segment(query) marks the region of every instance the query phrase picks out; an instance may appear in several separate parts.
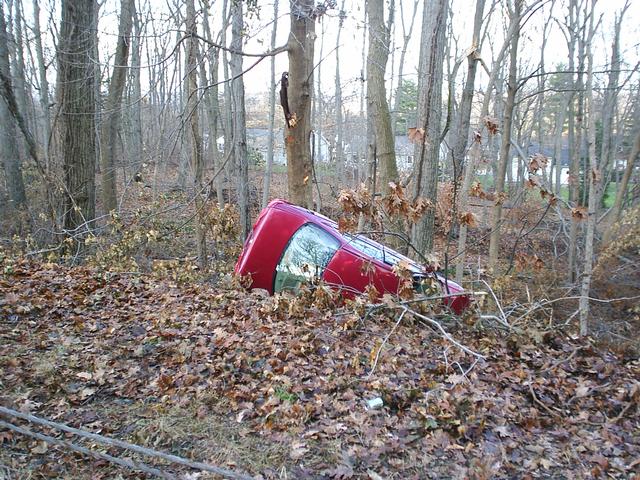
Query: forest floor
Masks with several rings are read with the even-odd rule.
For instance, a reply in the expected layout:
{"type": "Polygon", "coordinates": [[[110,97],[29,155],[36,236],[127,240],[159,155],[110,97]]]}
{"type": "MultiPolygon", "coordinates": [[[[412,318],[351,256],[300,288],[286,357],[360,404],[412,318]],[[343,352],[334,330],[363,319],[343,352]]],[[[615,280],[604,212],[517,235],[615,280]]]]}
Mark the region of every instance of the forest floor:
{"type": "MultiPolygon", "coordinates": [[[[364,304],[330,308],[335,299],[323,288],[299,297],[267,297],[230,286],[183,284],[132,273],[108,274],[89,267],[72,267],[22,260],[4,261],[0,284],[0,405],[79,428],[265,478],[557,478],[637,478],[640,470],[640,361],[628,351],[614,351],[532,319],[509,332],[468,318],[440,317],[442,325],[459,341],[485,358],[477,361],[408,314],[394,331],[393,304],[383,313],[363,318],[364,304]],[[366,401],[380,397],[384,407],[368,410],[366,401]]],[[[144,475],[0,429],[0,479],[69,478],[140,478],[144,475]]],[[[187,474],[185,467],[155,465],[177,475],[187,474]]]]}

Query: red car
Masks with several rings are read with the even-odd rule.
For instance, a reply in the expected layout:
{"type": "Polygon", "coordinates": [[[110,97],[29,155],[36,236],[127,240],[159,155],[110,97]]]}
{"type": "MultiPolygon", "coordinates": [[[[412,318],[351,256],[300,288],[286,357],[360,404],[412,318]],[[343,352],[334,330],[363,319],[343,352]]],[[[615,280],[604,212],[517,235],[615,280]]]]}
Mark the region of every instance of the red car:
{"type": "Polygon", "coordinates": [[[353,235],[340,232],[337,223],[322,215],[281,200],[273,200],[260,214],[246,242],[235,267],[235,273],[242,275],[251,275],[251,288],[263,288],[271,294],[285,290],[297,290],[302,283],[322,279],[325,283],[341,289],[349,296],[365,291],[368,285],[372,284],[380,294],[388,293],[397,294],[401,279],[394,272],[394,266],[401,262],[411,270],[415,285],[419,285],[421,280],[435,276],[443,292],[450,296],[444,302],[459,315],[471,302],[469,295],[462,294],[463,290],[459,285],[427,270],[401,254],[361,235],[353,235]]]}

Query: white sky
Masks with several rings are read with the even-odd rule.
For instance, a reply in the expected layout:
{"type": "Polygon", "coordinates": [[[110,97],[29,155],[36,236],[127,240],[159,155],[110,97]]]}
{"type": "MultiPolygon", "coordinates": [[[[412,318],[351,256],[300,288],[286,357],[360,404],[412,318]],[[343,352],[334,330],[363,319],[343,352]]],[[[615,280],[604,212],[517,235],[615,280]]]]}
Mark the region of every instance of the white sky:
{"type": "MultiPolygon", "coordinates": [[[[521,70],[529,72],[537,68],[542,41],[542,30],[552,7],[554,15],[547,37],[546,70],[553,70],[553,65],[562,62],[566,63],[567,53],[566,43],[558,25],[564,22],[567,0],[547,0],[525,26],[520,49],[521,70]]],[[[364,16],[364,0],[344,0],[346,15],[340,44],[341,76],[345,100],[352,110],[357,110],[362,64],[362,40],[364,16]]],[[[322,46],[321,68],[323,95],[330,96],[334,95],[336,34],[338,26],[338,13],[342,0],[338,0],[338,8],[329,12],[316,25],[316,63],[320,61],[320,51],[322,46]]],[[[614,16],[624,6],[624,0],[599,0],[596,7],[598,17],[602,15],[602,22],[595,39],[595,71],[606,69],[609,57],[614,16]]],[[[262,52],[269,49],[273,15],[273,1],[259,1],[259,17],[247,18],[245,51],[262,52]]],[[[621,45],[622,57],[628,68],[633,67],[640,57],[640,0],[629,0],[630,6],[623,22],[621,45]]],[[[474,0],[452,0],[451,10],[455,43],[453,55],[460,57],[469,46],[475,5],[474,0]]],[[[115,46],[119,0],[104,0],[99,23],[101,62],[111,59],[115,46]]],[[[151,15],[157,20],[166,20],[158,24],[158,40],[167,44],[170,50],[176,43],[175,20],[170,17],[170,1],[138,0],[151,4],[151,15]]],[[[397,84],[397,75],[402,33],[400,14],[400,2],[404,2],[405,26],[409,26],[414,0],[396,0],[395,55],[390,56],[387,68],[387,79],[392,79],[391,61],[393,56],[393,86],[397,84]]],[[[491,64],[492,50],[497,51],[502,43],[505,16],[498,5],[490,18],[491,24],[488,40],[483,46],[481,53],[487,64],[491,64]]],[[[265,94],[269,89],[270,60],[266,59],[244,76],[247,95],[265,94]]],[[[404,68],[406,78],[416,78],[423,0],[419,0],[420,4],[404,68]]],[[[286,43],[289,32],[288,0],[280,0],[276,46],[286,43]]],[[[42,0],[41,27],[51,30],[49,18],[59,22],[59,0],[42,0]]],[[[215,37],[222,22],[222,0],[211,0],[212,6],[211,28],[215,37]]],[[[289,68],[286,53],[276,57],[276,78],[289,68]]],[[[27,21],[32,24],[31,2],[25,1],[24,8],[27,21]]],[[[48,56],[52,59],[51,35],[47,33],[48,56]]],[[[467,66],[463,62],[457,81],[461,82],[467,66]]],[[[244,67],[249,66],[253,59],[245,58],[244,67]]],[[[477,85],[486,80],[481,72],[477,85]]],[[[51,68],[50,81],[54,80],[55,72],[51,68]]],[[[493,0],[487,0],[486,13],[493,0]]],[[[149,29],[146,35],[154,35],[149,29]]]]}

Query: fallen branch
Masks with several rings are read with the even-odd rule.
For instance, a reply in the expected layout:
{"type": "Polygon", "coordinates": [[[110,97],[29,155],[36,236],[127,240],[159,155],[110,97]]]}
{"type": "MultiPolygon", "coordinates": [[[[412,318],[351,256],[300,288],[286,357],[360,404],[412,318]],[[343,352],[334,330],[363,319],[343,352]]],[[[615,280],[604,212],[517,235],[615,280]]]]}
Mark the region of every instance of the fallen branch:
{"type": "Polygon", "coordinates": [[[425,316],[411,309],[406,310],[416,317],[422,320],[423,325],[425,323],[433,326],[440,332],[441,336],[464,352],[469,354],[477,358],[482,359],[487,359],[484,355],[478,353],[472,350],[460,343],[456,340],[444,329],[440,323],[433,319],[425,316]]]}
{"type": "MultiPolygon", "coordinates": [[[[223,468],[199,462],[195,462],[173,455],[164,453],[119,440],[110,438],[97,434],[74,428],[67,425],[39,418],[33,415],[20,412],[0,406],[0,414],[10,417],[17,418],[36,424],[73,434],[81,437],[90,439],[103,445],[114,446],[152,457],[160,458],[164,460],[191,468],[214,473],[228,479],[237,480],[253,480],[250,476],[233,472],[233,471],[223,468]]],[[[46,436],[38,433],[32,432],[26,429],[16,430],[22,428],[0,421],[0,426],[4,426],[11,425],[13,430],[26,435],[33,436],[39,435],[46,436]]],[[[108,460],[118,464],[123,465],[113,460],[108,460]]],[[[174,476],[166,477],[163,478],[175,478],[174,476]]],[[[48,439],[40,438],[45,441],[49,441],[48,439]]],[[[88,454],[94,454],[90,450],[88,454]]],[[[88,453],[82,450],[81,453],[88,453]]],[[[54,438],[57,442],[61,441],[54,438]]],[[[79,448],[83,447],[74,446],[79,448]]]]}

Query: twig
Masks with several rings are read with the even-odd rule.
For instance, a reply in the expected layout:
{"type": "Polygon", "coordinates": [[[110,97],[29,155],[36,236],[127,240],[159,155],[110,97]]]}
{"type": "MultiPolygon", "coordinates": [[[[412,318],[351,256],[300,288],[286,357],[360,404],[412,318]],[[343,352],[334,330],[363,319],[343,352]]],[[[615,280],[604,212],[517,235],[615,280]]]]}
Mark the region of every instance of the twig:
{"type": "Polygon", "coordinates": [[[553,370],[562,364],[567,362],[571,360],[575,355],[577,352],[583,348],[583,346],[578,346],[580,347],[575,348],[569,356],[565,359],[561,360],[546,368],[540,371],[539,374],[545,373],[549,371],[553,370]]]}
{"type": "Polygon", "coordinates": [[[486,357],[474,351],[463,345],[457,341],[442,327],[440,323],[413,310],[407,309],[410,313],[424,321],[421,323],[427,323],[435,327],[441,334],[444,338],[457,347],[463,351],[477,358],[486,359],[486,357]]]}
{"type": "Polygon", "coordinates": [[[400,315],[398,319],[392,328],[385,337],[382,343],[377,350],[373,365],[369,373],[366,378],[370,378],[374,372],[379,360],[380,355],[384,346],[392,334],[399,325],[406,313],[409,310],[405,307],[400,315]]]}
{"type": "Polygon", "coordinates": [[[535,403],[539,405],[543,408],[551,415],[555,417],[559,416],[559,414],[553,411],[546,405],[538,399],[533,388],[532,383],[530,380],[529,385],[529,390],[532,397],[535,403]]]}

